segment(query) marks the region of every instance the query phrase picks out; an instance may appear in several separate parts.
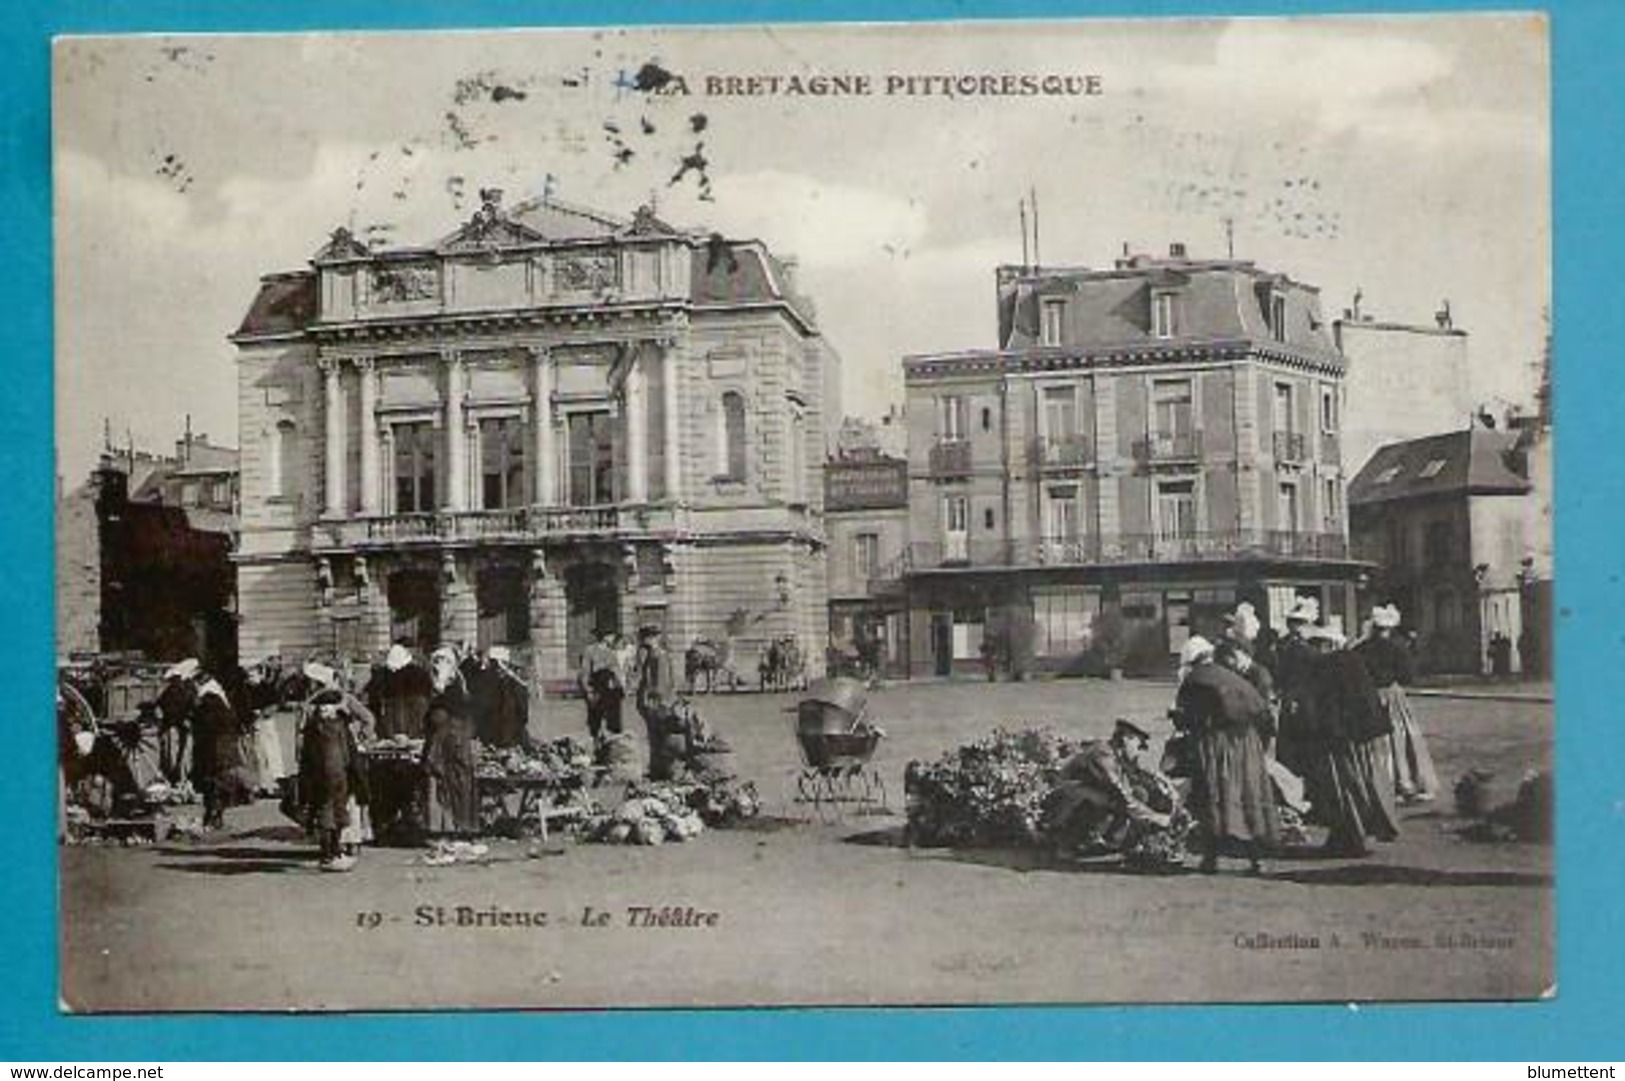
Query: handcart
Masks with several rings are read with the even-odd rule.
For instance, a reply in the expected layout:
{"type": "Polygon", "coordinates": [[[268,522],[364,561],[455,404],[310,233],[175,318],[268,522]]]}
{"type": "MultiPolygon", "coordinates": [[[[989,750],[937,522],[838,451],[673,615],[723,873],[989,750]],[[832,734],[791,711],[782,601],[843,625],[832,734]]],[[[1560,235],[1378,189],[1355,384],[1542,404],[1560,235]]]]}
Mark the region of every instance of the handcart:
{"type": "Polygon", "coordinates": [[[884,778],[870,763],[885,733],[867,719],[867,696],[863,684],[851,678],[832,678],[813,681],[797,707],[795,733],[803,764],[796,778],[796,803],[811,805],[815,814],[823,821],[838,819],[851,807],[862,813],[886,813],[889,809],[884,778]]]}

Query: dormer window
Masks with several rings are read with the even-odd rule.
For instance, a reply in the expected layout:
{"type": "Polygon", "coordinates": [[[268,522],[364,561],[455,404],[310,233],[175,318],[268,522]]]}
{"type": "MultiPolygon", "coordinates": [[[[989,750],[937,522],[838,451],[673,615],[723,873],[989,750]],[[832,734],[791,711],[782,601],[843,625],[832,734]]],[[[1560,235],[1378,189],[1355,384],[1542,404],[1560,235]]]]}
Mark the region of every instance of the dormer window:
{"type": "Polygon", "coordinates": [[[1062,342],[1062,319],[1064,311],[1064,300],[1060,298],[1051,298],[1043,300],[1041,308],[1041,344],[1047,346],[1059,346],[1062,342]]]}
{"type": "Polygon", "coordinates": [[[1152,294],[1152,328],[1155,338],[1168,339],[1178,335],[1177,294],[1171,291],[1157,291],[1152,294]]]}
{"type": "Polygon", "coordinates": [[[1282,342],[1286,341],[1286,300],[1285,295],[1279,292],[1272,292],[1270,296],[1269,323],[1272,336],[1275,341],[1282,342]]]}

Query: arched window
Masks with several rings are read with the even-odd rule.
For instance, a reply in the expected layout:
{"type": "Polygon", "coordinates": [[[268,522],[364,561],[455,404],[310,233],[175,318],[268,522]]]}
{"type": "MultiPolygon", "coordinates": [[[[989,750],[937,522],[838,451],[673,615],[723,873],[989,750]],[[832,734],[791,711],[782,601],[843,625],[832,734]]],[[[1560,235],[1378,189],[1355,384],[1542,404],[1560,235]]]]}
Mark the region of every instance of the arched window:
{"type": "Polygon", "coordinates": [[[272,452],[270,456],[271,475],[269,489],[273,497],[288,498],[297,494],[299,451],[299,436],[295,422],[286,419],[278,422],[274,430],[272,452]]]}
{"type": "Polygon", "coordinates": [[[719,448],[723,476],[730,480],[743,481],[746,475],[746,408],[744,396],[736,391],[727,391],[722,396],[722,411],[721,440],[719,448]]]}

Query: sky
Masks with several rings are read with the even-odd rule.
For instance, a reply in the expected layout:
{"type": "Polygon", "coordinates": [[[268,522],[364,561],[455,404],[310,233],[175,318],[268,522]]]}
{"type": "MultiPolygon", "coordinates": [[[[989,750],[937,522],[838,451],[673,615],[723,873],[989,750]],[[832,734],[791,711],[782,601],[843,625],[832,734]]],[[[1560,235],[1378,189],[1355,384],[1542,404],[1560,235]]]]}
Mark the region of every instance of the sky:
{"type": "Polygon", "coordinates": [[[670,223],[762,240],[797,261],[799,286],[815,301],[822,330],[842,356],[845,412],[874,417],[902,398],[901,359],[905,354],[995,346],[994,267],[1022,260],[1019,200],[1036,193],[1043,263],[1108,267],[1124,247],[1158,254],[1180,241],[1194,257],[1224,257],[1230,219],[1236,256],[1320,287],[1329,318],[1362,293],[1362,309],[1382,320],[1429,324],[1444,300],[1469,337],[1475,396],[1486,402],[1531,400],[1551,290],[1548,28],[1537,16],[1440,16],[967,24],[344,35],[132,36],[58,39],[53,58],[58,470],[70,483],[93,465],[106,428],[144,448],[170,447],[184,427],[236,443],[234,350],[229,341],[265,273],[302,268],[338,225],[382,245],[429,244],[469,219],[483,187],[501,187],[510,201],[541,194],[625,216],[650,200],[670,223]],[[1099,76],[1097,96],[957,97],[884,94],[887,75],[987,74],[1099,76]],[[708,95],[707,76],[869,76],[869,96],[708,95]],[[680,75],[689,94],[638,90],[638,71],[680,75]]]}

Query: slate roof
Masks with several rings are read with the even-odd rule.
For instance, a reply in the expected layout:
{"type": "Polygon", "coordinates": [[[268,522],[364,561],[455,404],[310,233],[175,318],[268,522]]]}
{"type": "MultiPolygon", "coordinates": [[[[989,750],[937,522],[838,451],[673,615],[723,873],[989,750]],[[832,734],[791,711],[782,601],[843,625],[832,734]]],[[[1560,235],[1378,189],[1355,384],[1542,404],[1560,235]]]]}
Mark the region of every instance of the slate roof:
{"type": "Polygon", "coordinates": [[[1532,489],[1525,475],[1516,433],[1476,427],[1381,446],[1350,483],[1347,502],[1352,506],[1450,494],[1524,494],[1532,489]]]}
{"type": "Polygon", "coordinates": [[[259,291],[235,334],[245,336],[290,333],[302,330],[315,319],[317,312],[317,280],[313,271],[270,276],[262,279],[259,291]]]}

